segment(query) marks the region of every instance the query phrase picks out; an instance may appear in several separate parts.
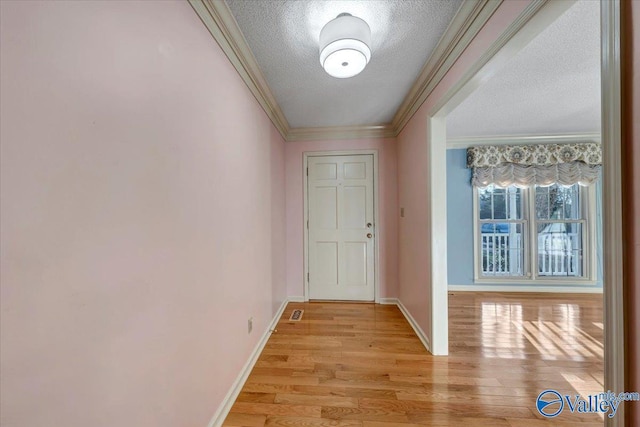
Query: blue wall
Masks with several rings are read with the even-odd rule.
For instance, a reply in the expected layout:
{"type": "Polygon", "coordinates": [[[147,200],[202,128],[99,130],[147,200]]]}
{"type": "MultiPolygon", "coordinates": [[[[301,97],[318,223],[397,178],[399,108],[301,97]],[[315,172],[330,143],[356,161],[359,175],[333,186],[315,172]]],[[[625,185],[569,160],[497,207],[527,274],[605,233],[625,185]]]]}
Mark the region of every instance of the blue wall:
{"type": "Polygon", "coordinates": [[[473,193],[471,183],[471,170],[466,168],[466,149],[449,149],[447,153],[447,226],[448,238],[447,242],[448,252],[448,284],[463,285],[473,284],[474,269],[473,250],[473,193]]]}
{"type": "MultiPolygon", "coordinates": [[[[473,190],[471,184],[471,170],[466,168],[466,149],[448,149],[447,154],[447,221],[448,243],[448,283],[452,285],[474,285],[473,234],[473,190]]],[[[597,215],[596,231],[597,237],[597,254],[596,261],[598,270],[597,274],[598,286],[602,286],[602,236],[601,181],[596,185],[597,215]]]]}

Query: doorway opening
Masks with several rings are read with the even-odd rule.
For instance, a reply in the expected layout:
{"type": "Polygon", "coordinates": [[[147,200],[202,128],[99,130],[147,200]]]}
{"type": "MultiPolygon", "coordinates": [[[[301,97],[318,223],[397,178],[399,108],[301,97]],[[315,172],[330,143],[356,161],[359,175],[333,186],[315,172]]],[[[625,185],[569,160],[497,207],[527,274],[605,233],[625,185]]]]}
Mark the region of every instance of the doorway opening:
{"type": "MultiPolygon", "coordinates": [[[[431,302],[433,315],[432,352],[437,355],[448,355],[449,315],[448,311],[447,238],[447,187],[443,182],[446,175],[446,116],[524,46],[566,10],[573,2],[548,2],[544,4],[531,4],[505,33],[449,91],[429,112],[427,141],[429,157],[429,199],[432,236],[431,242],[432,288],[431,302]]],[[[620,36],[619,21],[619,1],[606,2],[601,2],[601,91],[602,115],[601,138],[604,158],[602,178],[603,236],[603,273],[604,385],[604,390],[624,390],[624,362],[622,284],[621,193],[620,161],[620,61],[618,57],[620,36]]],[[[624,425],[624,414],[619,411],[616,417],[605,420],[606,425],[624,425]]]]}

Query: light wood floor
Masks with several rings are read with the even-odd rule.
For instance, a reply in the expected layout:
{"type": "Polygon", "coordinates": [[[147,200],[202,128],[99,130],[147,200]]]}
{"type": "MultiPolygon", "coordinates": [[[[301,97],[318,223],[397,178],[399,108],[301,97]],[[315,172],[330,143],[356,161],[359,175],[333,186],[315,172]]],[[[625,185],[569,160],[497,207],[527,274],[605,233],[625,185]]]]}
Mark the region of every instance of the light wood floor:
{"type": "Polygon", "coordinates": [[[602,299],[600,295],[521,294],[494,293],[449,293],[450,356],[434,357],[426,351],[397,307],[369,304],[327,303],[290,303],[264,350],[223,426],[297,426],[302,427],[325,426],[389,427],[434,426],[603,426],[602,417],[596,414],[580,415],[565,411],[556,418],[547,421],[535,410],[535,399],[542,390],[552,388],[564,393],[587,395],[603,390],[603,352],[602,299]],[[289,322],[288,318],[294,308],[305,310],[300,322],[289,322]]]}

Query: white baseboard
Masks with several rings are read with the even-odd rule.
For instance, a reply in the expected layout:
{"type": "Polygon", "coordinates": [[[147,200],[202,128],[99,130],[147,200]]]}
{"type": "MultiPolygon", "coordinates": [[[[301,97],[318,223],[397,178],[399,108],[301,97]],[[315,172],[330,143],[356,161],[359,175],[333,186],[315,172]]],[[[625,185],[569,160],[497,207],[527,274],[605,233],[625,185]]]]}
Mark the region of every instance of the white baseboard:
{"type": "Polygon", "coordinates": [[[596,286],[564,286],[542,285],[531,286],[523,285],[493,285],[475,284],[473,285],[448,285],[448,291],[465,292],[535,292],[539,293],[543,292],[554,293],[602,293],[604,288],[596,286]]]}
{"type": "MultiPolygon", "coordinates": [[[[282,304],[254,349],[246,363],[212,418],[207,427],[221,427],[228,414],[232,407],[269,338],[272,330],[274,330],[288,303],[291,302],[304,302],[304,297],[298,296],[293,296],[286,299],[282,304]]],[[[426,349],[430,352],[429,340],[406,308],[398,298],[380,298],[379,304],[397,305],[404,316],[426,349]]]]}
{"type": "Polygon", "coordinates": [[[416,334],[426,349],[431,352],[430,348],[430,344],[429,340],[424,332],[417,323],[406,307],[402,303],[398,298],[380,298],[379,301],[380,304],[391,305],[397,305],[401,312],[416,334]]]}
{"type": "Polygon", "coordinates": [[[272,330],[274,330],[288,303],[292,300],[290,298],[283,301],[280,307],[260,339],[243,368],[210,421],[207,427],[220,427],[223,423],[244,385],[247,379],[269,338],[272,330]]]}

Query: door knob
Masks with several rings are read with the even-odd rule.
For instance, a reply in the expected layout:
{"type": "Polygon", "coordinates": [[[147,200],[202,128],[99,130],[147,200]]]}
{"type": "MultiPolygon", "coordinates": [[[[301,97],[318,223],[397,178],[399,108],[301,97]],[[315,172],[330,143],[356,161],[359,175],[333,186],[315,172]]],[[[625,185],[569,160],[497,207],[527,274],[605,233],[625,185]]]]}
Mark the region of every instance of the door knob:
{"type": "Polygon", "coordinates": [[[367,233],[367,238],[372,238],[373,237],[372,233],[367,233]]]}

